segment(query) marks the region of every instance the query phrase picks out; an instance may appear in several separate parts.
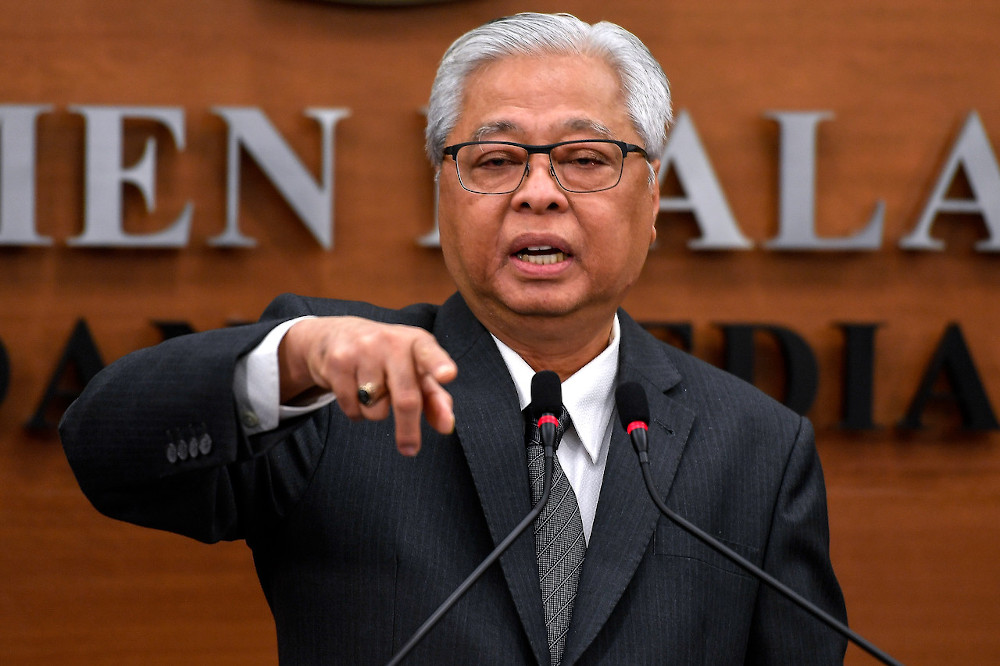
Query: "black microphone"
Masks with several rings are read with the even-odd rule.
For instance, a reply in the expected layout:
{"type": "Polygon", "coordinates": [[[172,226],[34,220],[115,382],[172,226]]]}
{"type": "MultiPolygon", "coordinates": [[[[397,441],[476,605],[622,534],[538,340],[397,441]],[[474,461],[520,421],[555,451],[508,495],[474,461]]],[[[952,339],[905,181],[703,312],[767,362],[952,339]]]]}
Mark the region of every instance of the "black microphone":
{"type": "Polygon", "coordinates": [[[530,411],[532,418],[538,422],[545,457],[544,466],[543,493],[536,505],[512,531],[479,565],[418,629],[386,665],[397,666],[483,574],[535,520],[545,505],[550,495],[554,465],[555,435],[562,403],[560,379],[555,372],[546,370],[537,373],[532,377],[530,411]]]}
{"type": "Polygon", "coordinates": [[[660,498],[649,471],[648,439],[649,408],[646,394],[637,382],[626,382],[616,388],[616,403],[620,421],[628,433],[638,456],[645,484],[649,494],[661,513],[702,542],[727,558],[835,630],[883,663],[893,666],[903,665],[849,628],[844,624],[714,538],[670,509],[660,498]]]}
{"type": "Polygon", "coordinates": [[[554,452],[556,430],[559,424],[558,417],[561,413],[562,408],[561,393],[561,383],[557,374],[553,371],[545,370],[537,373],[533,376],[531,386],[531,411],[533,419],[537,421],[540,432],[542,443],[548,457],[554,452]]]}

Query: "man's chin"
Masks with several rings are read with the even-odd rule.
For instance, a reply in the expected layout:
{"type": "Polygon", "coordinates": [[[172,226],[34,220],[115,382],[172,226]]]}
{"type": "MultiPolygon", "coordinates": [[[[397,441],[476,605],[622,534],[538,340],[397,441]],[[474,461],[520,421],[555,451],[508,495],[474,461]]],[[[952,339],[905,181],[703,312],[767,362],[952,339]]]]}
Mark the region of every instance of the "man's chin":
{"type": "Polygon", "coordinates": [[[561,318],[568,317],[580,310],[580,303],[556,299],[534,300],[526,300],[509,300],[502,304],[509,312],[519,317],[532,318],[561,318]]]}
{"type": "MultiPolygon", "coordinates": [[[[530,325],[532,321],[546,323],[555,320],[568,320],[585,313],[595,314],[601,307],[598,299],[590,298],[578,293],[571,293],[566,289],[559,290],[553,289],[544,290],[518,285],[508,290],[495,290],[491,292],[472,292],[466,300],[477,314],[498,321],[508,321],[507,326],[516,325],[530,325]]],[[[611,307],[612,314],[615,308],[611,307]]]]}

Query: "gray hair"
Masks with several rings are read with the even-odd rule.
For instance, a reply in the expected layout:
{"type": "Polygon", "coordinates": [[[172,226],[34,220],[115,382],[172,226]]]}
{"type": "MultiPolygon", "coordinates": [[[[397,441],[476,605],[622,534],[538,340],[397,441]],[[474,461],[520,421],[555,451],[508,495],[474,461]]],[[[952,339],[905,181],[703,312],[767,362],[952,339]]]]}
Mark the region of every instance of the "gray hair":
{"type": "Polygon", "coordinates": [[[607,22],[588,24],[569,14],[522,13],[490,22],[472,30],[455,41],[444,54],[431,90],[425,135],[427,154],[435,168],[441,164],[447,136],[457,123],[467,77],[481,65],[513,55],[571,54],[600,56],[617,72],[622,84],[626,107],[631,120],[652,159],[657,159],[665,150],[667,130],[672,120],[669,84],[663,70],[645,45],[631,33],[615,24],[607,22]]]}

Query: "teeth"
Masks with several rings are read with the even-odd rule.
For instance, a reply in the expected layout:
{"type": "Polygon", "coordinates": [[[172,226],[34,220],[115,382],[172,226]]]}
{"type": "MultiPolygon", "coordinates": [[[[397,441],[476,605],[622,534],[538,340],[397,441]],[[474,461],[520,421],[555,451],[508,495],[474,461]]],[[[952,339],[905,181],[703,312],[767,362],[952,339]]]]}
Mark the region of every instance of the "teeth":
{"type": "Polygon", "coordinates": [[[523,252],[516,256],[523,261],[540,266],[546,266],[549,264],[557,264],[561,261],[566,261],[566,255],[561,252],[556,252],[553,254],[527,254],[523,252]]]}
{"type": "Polygon", "coordinates": [[[520,260],[537,265],[548,265],[563,262],[566,258],[566,254],[550,246],[531,246],[516,254],[520,260]]]}

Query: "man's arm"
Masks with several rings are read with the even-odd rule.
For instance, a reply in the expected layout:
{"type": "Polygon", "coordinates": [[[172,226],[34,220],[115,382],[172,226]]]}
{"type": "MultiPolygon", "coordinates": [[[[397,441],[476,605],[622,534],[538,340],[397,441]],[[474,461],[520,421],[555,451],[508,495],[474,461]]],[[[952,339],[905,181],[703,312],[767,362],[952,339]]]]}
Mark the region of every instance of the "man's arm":
{"type": "MultiPolygon", "coordinates": [[[[312,306],[318,304],[330,312],[344,311],[385,318],[389,312],[363,304],[336,304],[283,296],[268,308],[261,323],[182,336],[126,356],[99,373],[65,415],[60,430],[67,455],[83,491],[99,510],[119,519],[186,534],[204,541],[242,538],[261,515],[280,515],[288,506],[261,505],[260,497],[289,504],[300,495],[327,438],[326,419],[322,413],[281,424],[276,431],[250,435],[256,415],[240,408],[233,392],[235,370],[238,360],[256,346],[278,322],[314,312],[312,306]],[[281,455],[282,448],[296,448],[295,455],[281,455]]],[[[316,349],[316,343],[303,347],[323,361],[308,365],[311,384],[336,393],[343,406],[354,400],[355,418],[385,418],[400,396],[392,395],[400,374],[421,375],[415,360],[399,356],[394,340],[428,334],[418,327],[390,325],[349,317],[323,317],[325,335],[337,339],[337,331],[351,329],[368,338],[370,343],[351,346],[348,334],[342,334],[334,352],[316,349]],[[390,399],[362,413],[356,405],[357,368],[388,378],[390,399]],[[337,372],[345,376],[342,381],[326,379],[337,372]],[[353,379],[344,364],[355,367],[353,379]]],[[[433,401],[442,427],[451,428],[450,402],[439,397],[433,401]]],[[[428,317],[421,310],[403,320],[421,323],[428,317]]],[[[286,347],[286,356],[297,361],[299,346],[286,347]]]]}
{"type": "Polygon", "coordinates": [[[148,526],[180,532],[205,541],[243,537],[239,524],[240,484],[237,478],[249,469],[240,465],[262,453],[260,442],[244,435],[232,391],[235,360],[260,340],[275,323],[269,322],[245,327],[223,329],[170,339],[152,348],[136,351],[113,363],[96,375],[64,415],[59,429],[68,459],[85,494],[99,510],[110,516],[148,526]]]}

